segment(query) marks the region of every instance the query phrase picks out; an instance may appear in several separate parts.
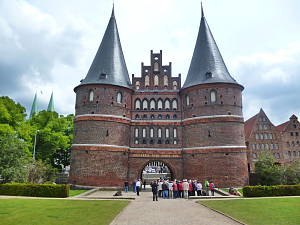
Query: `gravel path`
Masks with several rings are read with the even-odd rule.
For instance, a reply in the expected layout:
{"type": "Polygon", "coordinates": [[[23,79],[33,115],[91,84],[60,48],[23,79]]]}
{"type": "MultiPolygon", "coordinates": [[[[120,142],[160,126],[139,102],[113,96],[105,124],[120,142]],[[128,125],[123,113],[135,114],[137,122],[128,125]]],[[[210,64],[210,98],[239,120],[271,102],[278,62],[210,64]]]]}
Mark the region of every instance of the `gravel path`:
{"type": "Polygon", "coordinates": [[[142,192],[140,197],[130,203],[114,220],[110,225],[152,225],[150,224],[159,225],[219,225],[235,225],[240,224],[201,205],[196,203],[192,200],[180,199],[160,199],[156,202],[152,201],[152,192],[142,192]]]}

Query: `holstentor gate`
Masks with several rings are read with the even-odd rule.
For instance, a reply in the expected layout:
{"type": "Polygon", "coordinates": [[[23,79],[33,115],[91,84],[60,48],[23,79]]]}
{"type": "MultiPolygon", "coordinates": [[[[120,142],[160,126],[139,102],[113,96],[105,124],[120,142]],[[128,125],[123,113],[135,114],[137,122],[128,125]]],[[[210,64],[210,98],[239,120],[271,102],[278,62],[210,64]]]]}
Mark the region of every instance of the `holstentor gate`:
{"type": "Polygon", "coordinates": [[[133,75],[131,84],[122,50],[115,18],[113,11],[106,30],[103,39],[87,75],[74,90],[76,94],[76,100],[75,135],[71,153],[71,161],[70,182],[75,184],[101,186],[122,186],[124,181],[138,178],[143,167],[150,161],[156,160],[164,162],[171,170],[175,178],[179,179],[186,178],[203,180],[208,179],[213,180],[217,185],[236,186],[247,184],[248,178],[241,93],[244,88],[233,79],[228,71],[206,21],[202,9],[202,16],[198,35],[190,67],[184,84],[181,88],[181,76],[171,77],[171,63],[163,66],[162,59],[162,51],[155,53],[151,52],[151,62],[149,66],[142,64],[141,69],[141,76],[137,77],[133,75]]]}

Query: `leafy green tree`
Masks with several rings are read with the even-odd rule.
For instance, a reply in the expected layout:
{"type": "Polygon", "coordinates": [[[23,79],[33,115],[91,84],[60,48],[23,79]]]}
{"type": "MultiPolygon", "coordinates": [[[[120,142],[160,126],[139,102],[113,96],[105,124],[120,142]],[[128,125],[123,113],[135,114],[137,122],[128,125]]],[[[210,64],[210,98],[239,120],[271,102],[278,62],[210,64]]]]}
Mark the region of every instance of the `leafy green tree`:
{"type": "Polygon", "coordinates": [[[19,124],[21,122],[25,120],[26,114],[26,110],[23,106],[18,103],[15,103],[13,100],[6,96],[2,96],[1,98],[0,96],[0,124],[8,124],[14,128],[16,128],[19,124]]]}
{"type": "Polygon", "coordinates": [[[57,172],[57,170],[50,165],[40,160],[38,160],[36,161],[28,167],[28,182],[33,183],[37,183],[54,182],[56,178],[57,172]]]}
{"type": "Polygon", "coordinates": [[[296,184],[300,184],[300,163],[298,161],[294,161],[285,166],[284,172],[283,176],[284,184],[291,184],[289,185],[296,184]]]}
{"type": "Polygon", "coordinates": [[[73,115],[63,116],[59,116],[57,113],[53,112],[42,111],[31,119],[31,125],[36,128],[37,132],[36,150],[36,158],[44,161],[51,164],[53,166],[60,169],[70,164],[70,148],[72,143],[73,137],[73,115]]]}
{"type": "Polygon", "coordinates": [[[275,159],[273,155],[268,152],[264,152],[259,155],[258,160],[255,164],[255,172],[258,176],[259,182],[262,185],[278,185],[283,183],[283,178],[284,168],[277,164],[275,159]]]}
{"type": "Polygon", "coordinates": [[[4,134],[0,136],[0,177],[3,182],[26,182],[27,178],[27,168],[29,161],[29,152],[27,152],[25,147],[23,141],[18,138],[15,134],[4,134]]]}

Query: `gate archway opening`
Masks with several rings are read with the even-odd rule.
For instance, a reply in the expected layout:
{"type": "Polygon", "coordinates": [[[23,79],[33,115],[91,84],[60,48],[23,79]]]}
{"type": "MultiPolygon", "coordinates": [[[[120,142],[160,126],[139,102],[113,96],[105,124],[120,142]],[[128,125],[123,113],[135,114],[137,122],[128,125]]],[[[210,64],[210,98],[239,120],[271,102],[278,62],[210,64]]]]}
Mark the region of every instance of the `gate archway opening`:
{"type": "Polygon", "coordinates": [[[158,161],[150,161],[146,164],[142,170],[141,175],[142,180],[143,182],[145,181],[147,185],[148,185],[155,180],[163,179],[166,180],[172,180],[174,179],[174,175],[170,167],[165,162],[157,160],[158,161]]]}

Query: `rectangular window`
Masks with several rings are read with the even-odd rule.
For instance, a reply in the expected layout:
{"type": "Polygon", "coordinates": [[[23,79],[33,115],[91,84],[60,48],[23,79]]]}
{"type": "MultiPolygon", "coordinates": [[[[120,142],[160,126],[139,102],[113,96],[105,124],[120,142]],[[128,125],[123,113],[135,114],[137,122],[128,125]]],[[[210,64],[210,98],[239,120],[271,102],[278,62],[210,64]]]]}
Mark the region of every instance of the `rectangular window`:
{"type": "Polygon", "coordinates": [[[293,132],[291,132],[290,135],[293,136],[293,132]]]}

